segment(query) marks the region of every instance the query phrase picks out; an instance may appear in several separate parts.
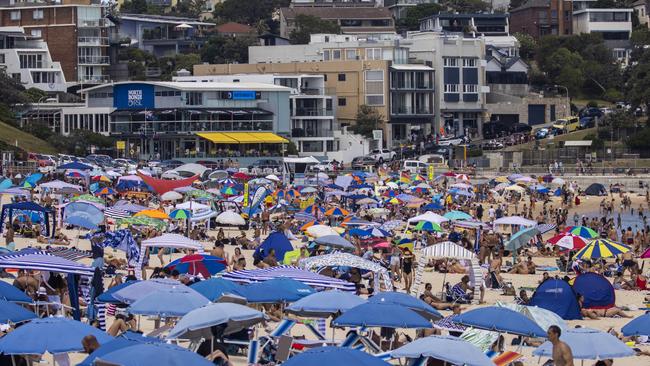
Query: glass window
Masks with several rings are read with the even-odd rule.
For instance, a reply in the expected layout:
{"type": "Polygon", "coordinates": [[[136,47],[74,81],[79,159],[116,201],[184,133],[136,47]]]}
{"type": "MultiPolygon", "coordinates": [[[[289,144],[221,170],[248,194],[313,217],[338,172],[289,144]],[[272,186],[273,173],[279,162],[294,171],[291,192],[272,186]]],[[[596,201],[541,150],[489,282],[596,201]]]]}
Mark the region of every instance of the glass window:
{"type": "Polygon", "coordinates": [[[32,68],[42,68],[42,55],[40,54],[22,54],[20,55],[19,56],[20,63],[20,67],[21,69],[32,68]]]}
{"type": "Polygon", "coordinates": [[[444,57],[443,60],[444,67],[458,67],[458,58],[444,57]]]}
{"type": "Polygon", "coordinates": [[[5,54],[0,54],[0,64],[4,64],[5,62],[5,54]]]}
{"type": "Polygon", "coordinates": [[[346,106],[347,103],[346,98],[338,98],[338,106],[346,106]]]}
{"type": "Polygon", "coordinates": [[[325,61],[329,61],[331,58],[331,54],[330,50],[324,50],[323,53],[323,60],[325,61]]]}
{"type": "Polygon", "coordinates": [[[341,50],[332,50],[332,59],[335,60],[340,60],[341,58],[341,50]]]}
{"type": "Polygon", "coordinates": [[[369,60],[381,60],[382,55],[382,51],[381,48],[367,48],[366,51],[366,59],[369,60]]]}
{"type": "Polygon", "coordinates": [[[11,11],[10,16],[11,20],[20,20],[21,18],[21,13],[18,9],[18,11],[11,11]]]}
{"type": "Polygon", "coordinates": [[[383,70],[368,70],[365,73],[366,100],[366,104],[371,105],[384,105],[384,74],[383,70]]]}
{"type": "Polygon", "coordinates": [[[186,105],[202,105],[202,98],[203,94],[200,92],[187,92],[186,95],[186,105]]]}
{"type": "Polygon", "coordinates": [[[346,50],[345,51],[347,60],[356,60],[357,58],[357,50],[355,49],[348,49],[346,50]]]}
{"type": "Polygon", "coordinates": [[[33,19],[43,19],[43,10],[41,9],[37,9],[33,11],[33,19]]]}
{"type": "Polygon", "coordinates": [[[42,37],[42,33],[41,29],[32,29],[30,32],[32,36],[37,37],[42,37]]]}
{"type": "Polygon", "coordinates": [[[341,81],[346,81],[346,75],[345,73],[342,73],[338,74],[338,81],[343,82],[341,81]]]}

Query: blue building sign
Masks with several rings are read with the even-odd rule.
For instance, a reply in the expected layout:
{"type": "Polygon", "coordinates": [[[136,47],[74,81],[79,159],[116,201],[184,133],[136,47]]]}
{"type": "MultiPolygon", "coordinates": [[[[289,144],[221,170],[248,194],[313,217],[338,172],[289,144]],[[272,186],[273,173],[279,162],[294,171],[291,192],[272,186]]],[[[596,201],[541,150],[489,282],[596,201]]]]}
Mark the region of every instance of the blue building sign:
{"type": "Polygon", "coordinates": [[[114,107],[118,109],[151,109],[155,108],[154,86],[149,84],[134,83],[115,85],[113,90],[114,100],[114,107]]]}
{"type": "Polygon", "coordinates": [[[242,90],[238,91],[232,91],[222,92],[222,99],[235,100],[255,100],[261,98],[261,92],[255,91],[251,91],[242,90]]]}

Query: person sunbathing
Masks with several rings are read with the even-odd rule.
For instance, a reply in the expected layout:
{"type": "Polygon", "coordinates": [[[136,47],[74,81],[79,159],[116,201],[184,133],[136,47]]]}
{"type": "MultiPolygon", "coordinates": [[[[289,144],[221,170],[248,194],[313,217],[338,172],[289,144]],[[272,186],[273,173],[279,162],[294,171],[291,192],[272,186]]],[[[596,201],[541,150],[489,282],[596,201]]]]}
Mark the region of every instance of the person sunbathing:
{"type": "Polygon", "coordinates": [[[49,238],[42,235],[38,235],[37,237],[37,241],[39,244],[58,245],[69,245],[69,241],[62,240],[55,238],[49,238]]]}
{"type": "Polygon", "coordinates": [[[432,288],[431,283],[425,283],[425,289],[423,293],[420,297],[423,301],[438,310],[447,310],[451,309],[451,304],[447,304],[441,299],[436,296],[431,292],[432,288]]]}
{"type": "Polygon", "coordinates": [[[465,267],[460,264],[457,260],[452,260],[448,267],[448,273],[461,274],[466,274],[467,271],[466,271],[465,267]]]}
{"type": "Polygon", "coordinates": [[[129,330],[137,330],[137,322],[133,315],[129,314],[126,316],[119,314],[115,316],[115,320],[108,329],[107,332],[110,335],[114,337],[123,333],[129,330]]]}
{"type": "Polygon", "coordinates": [[[606,309],[592,309],[584,308],[584,296],[580,295],[578,297],[578,303],[581,310],[581,314],[583,317],[596,320],[602,317],[610,318],[617,317],[627,318],[631,318],[631,316],[627,314],[621,309],[617,307],[613,307],[606,309]]]}
{"type": "Polygon", "coordinates": [[[520,261],[520,262],[513,266],[511,270],[507,273],[514,274],[520,274],[525,275],[529,274],[529,267],[527,263],[523,261],[520,261]]]}

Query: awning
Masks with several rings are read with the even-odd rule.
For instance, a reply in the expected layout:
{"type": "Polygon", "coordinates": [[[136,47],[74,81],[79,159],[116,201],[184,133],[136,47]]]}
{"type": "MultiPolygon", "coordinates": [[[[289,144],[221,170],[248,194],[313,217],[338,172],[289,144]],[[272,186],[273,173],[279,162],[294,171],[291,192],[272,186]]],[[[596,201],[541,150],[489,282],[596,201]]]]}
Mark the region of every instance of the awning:
{"type": "Polygon", "coordinates": [[[267,144],[288,143],[288,140],[270,132],[204,132],[202,133],[198,133],[197,135],[210,141],[216,144],[258,144],[262,143],[267,144]]]}

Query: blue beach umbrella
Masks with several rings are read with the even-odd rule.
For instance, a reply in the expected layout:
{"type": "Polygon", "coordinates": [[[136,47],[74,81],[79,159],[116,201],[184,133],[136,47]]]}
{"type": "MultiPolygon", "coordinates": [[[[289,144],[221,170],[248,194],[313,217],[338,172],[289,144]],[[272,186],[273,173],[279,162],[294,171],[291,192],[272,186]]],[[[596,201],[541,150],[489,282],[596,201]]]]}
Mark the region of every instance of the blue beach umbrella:
{"type": "Polygon", "coordinates": [[[277,278],[265,281],[242,286],[238,289],[236,294],[245,298],[250,303],[273,303],[294,302],[315,292],[315,290],[302,282],[288,278],[277,278]]]}
{"type": "Polygon", "coordinates": [[[366,303],[365,300],[351,293],[334,290],[332,291],[325,291],[312,294],[299,300],[288,306],[285,310],[286,312],[300,316],[309,317],[328,317],[339,312],[343,313],[359,305],[366,303]]]}
{"type": "Polygon", "coordinates": [[[149,279],[151,280],[139,281],[129,286],[124,287],[112,293],[113,298],[125,304],[130,304],[156,291],[170,288],[176,286],[184,286],[178,281],[167,279],[149,279]]]}
{"type": "Polygon", "coordinates": [[[71,225],[90,230],[96,230],[98,227],[98,225],[91,221],[87,218],[82,216],[67,216],[63,221],[71,225]]]}
{"type": "Polygon", "coordinates": [[[507,333],[532,337],[546,337],[546,331],[531,319],[520,313],[510,309],[501,307],[490,306],[475,309],[461,314],[453,318],[453,322],[463,325],[485,330],[507,333]]]}
{"type": "Polygon", "coordinates": [[[0,281],[0,299],[7,301],[16,302],[31,303],[34,301],[23,292],[14,286],[4,281],[0,281]]]}
{"type": "Polygon", "coordinates": [[[282,364],[284,366],[304,366],[306,365],[313,366],[352,365],[357,366],[389,366],[390,364],[383,360],[370,354],[350,348],[328,346],[310,349],[292,357],[282,364]]]}
{"type": "Polygon", "coordinates": [[[621,329],[624,336],[632,336],[643,335],[650,336],[650,312],[640,316],[634,319],[629,322],[621,329]]]}
{"type": "Polygon", "coordinates": [[[387,304],[403,306],[410,308],[425,318],[435,320],[443,318],[443,316],[436,309],[419,299],[406,293],[396,292],[379,292],[368,299],[368,303],[379,304],[387,304]]]}
{"type": "Polygon", "coordinates": [[[114,293],[120,290],[140,281],[128,281],[121,284],[115,286],[107,290],[97,297],[96,300],[98,302],[104,303],[119,304],[123,302],[113,296],[114,293]]]}
{"type": "Polygon", "coordinates": [[[133,314],[166,317],[180,317],[197,308],[207,305],[210,301],[198,292],[186,286],[180,286],[160,290],[153,292],[131,304],[128,311],[133,314]]]}
{"type": "Polygon", "coordinates": [[[332,325],[339,327],[357,327],[361,326],[370,327],[403,328],[432,328],[432,324],[426,319],[408,307],[397,305],[370,303],[366,303],[350,309],[340,316],[333,320],[332,325]]]}
{"type": "Polygon", "coordinates": [[[472,216],[462,211],[453,210],[446,213],[443,216],[448,219],[453,221],[464,220],[468,220],[472,219],[472,216]]]}
{"type": "Polygon", "coordinates": [[[212,301],[216,301],[217,300],[226,294],[232,293],[236,293],[241,286],[234,282],[227,280],[219,278],[211,278],[191,285],[190,287],[212,301]]]}
{"type": "Polygon", "coordinates": [[[12,323],[19,323],[28,320],[33,319],[38,317],[35,313],[11,302],[0,300],[0,323],[6,324],[11,322],[12,323]]]}
{"type": "Polygon", "coordinates": [[[535,227],[531,227],[523,230],[518,231],[518,232],[511,236],[510,240],[505,244],[505,248],[509,250],[516,250],[527,244],[531,240],[541,232],[535,227]]]}
{"type": "Polygon", "coordinates": [[[346,249],[355,249],[354,245],[344,238],[339,235],[327,235],[314,239],[317,244],[346,249]]]}
{"type": "Polygon", "coordinates": [[[167,339],[187,339],[212,338],[213,334],[210,328],[214,326],[221,325],[225,325],[224,335],[226,335],[240,331],[258,323],[266,319],[266,316],[261,312],[246,306],[232,303],[215,303],[193,310],[182,317],[170,332],[167,339]]]}
{"type": "Polygon", "coordinates": [[[495,366],[490,358],[478,348],[472,344],[458,337],[437,335],[427,337],[418,339],[399,348],[391,352],[391,357],[396,358],[401,358],[418,359],[422,357],[430,357],[450,364],[459,365],[486,366],[495,366]]]}
{"type": "Polygon", "coordinates": [[[201,356],[184,348],[175,345],[162,343],[140,343],[105,354],[96,359],[97,363],[107,364],[114,364],[124,366],[136,366],[147,365],[170,366],[182,365],[203,366],[214,366],[212,362],[201,356]]]}
{"type": "MultiPolygon", "coordinates": [[[[599,360],[634,356],[637,353],[631,348],[614,336],[605,332],[588,328],[576,328],[567,330],[562,332],[560,339],[570,347],[574,359],[592,359],[599,360]]],[[[552,357],[553,349],[553,345],[548,341],[543,344],[533,351],[533,355],[537,356],[552,357]]]]}
{"type": "Polygon", "coordinates": [[[70,352],[84,350],[81,342],[82,338],[89,335],[93,335],[101,345],[114,338],[99,329],[72,319],[53,317],[49,318],[34,319],[10,332],[0,339],[0,352],[9,355],[13,355],[30,354],[41,355],[47,352],[53,354],[70,352]]]}
{"type": "Polygon", "coordinates": [[[123,334],[108,342],[102,345],[97,349],[86,357],[81,363],[77,364],[77,366],[93,366],[95,359],[102,357],[102,356],[112,352],[118,350],[142,343],[160,343],[163,341],[157,338],[144,336],[138,333],[128,331],[123,334]]]}

